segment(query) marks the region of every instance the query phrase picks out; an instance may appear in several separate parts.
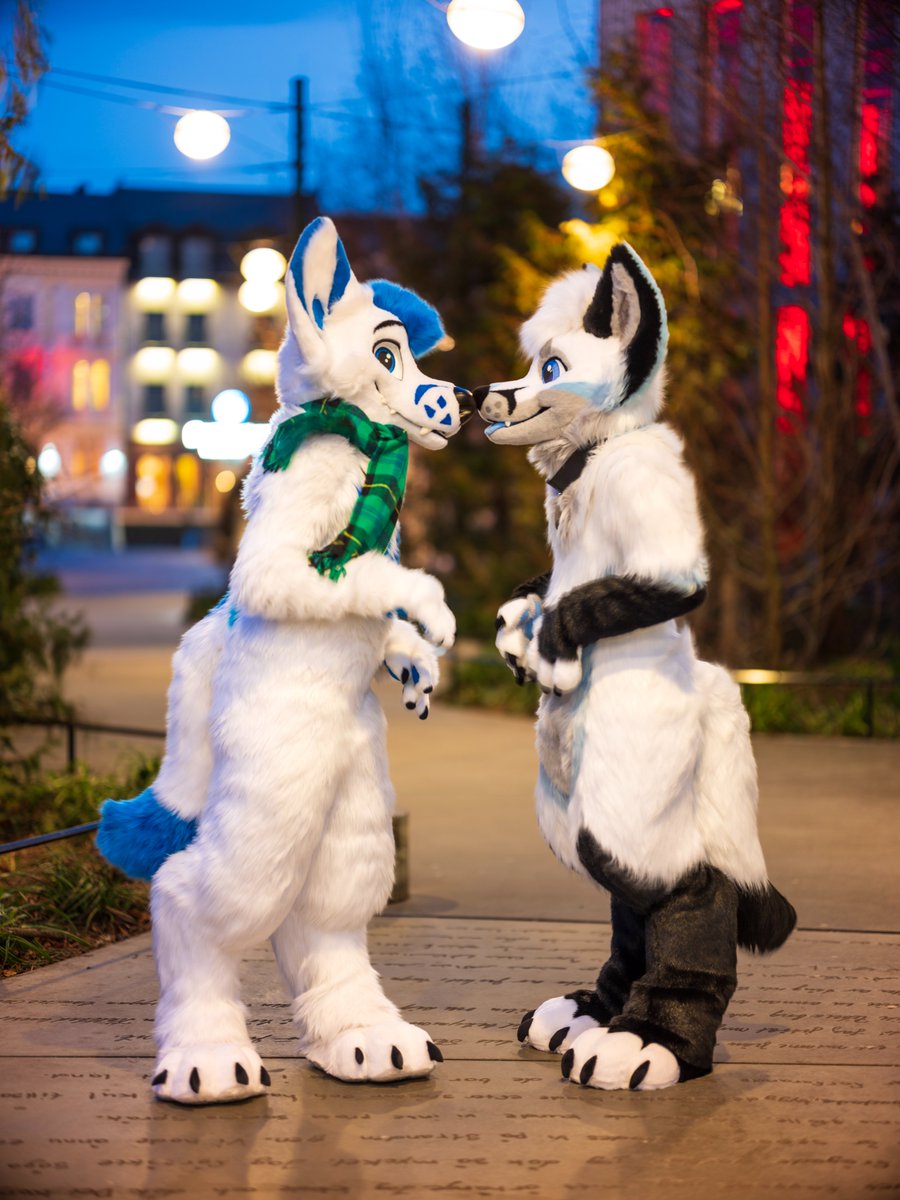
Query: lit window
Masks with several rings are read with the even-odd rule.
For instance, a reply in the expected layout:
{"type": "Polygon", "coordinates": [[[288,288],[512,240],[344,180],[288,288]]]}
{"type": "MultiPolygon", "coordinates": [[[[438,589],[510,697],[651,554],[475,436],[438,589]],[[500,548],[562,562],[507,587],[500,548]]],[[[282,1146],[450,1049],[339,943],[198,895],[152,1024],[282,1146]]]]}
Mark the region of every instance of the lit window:
{"type": "Polygon", "coordinates": [[[866,31],[863,64],[864,73],[860,111],[859,144],[859,197],[864,207],[871,207],[877,202],[880,182],[886,171],[890,144],[892,118],[894,37],[887,10],[890,6],[869,5],[866,9],[866,31]]]}
{"type": "Polygon", "coordinates": [[[76,295],[74,303],[74,332],[76,337],[81,338],[87,337],[90,329],[91,311],[91,294],[84,290],[76,295]]]}
{"type": "Polygon", "coordinates": [[[88,407],[91,381],[90,374],[91,366],[89,362],[83,359],[76,362],[72,370],[72,387],[71,392],[73,410],[82,411],[88,407]]]}
{"type": "Polygon", "coordinates": [[[790,9],[788,75],[783,94],[782,136],[784,160],[781,170],[780,186],[784,197],[781,208],[779,234],[781,246],[779,255],[780,281],[788,287],[807,286],[811,280],[810,204],[809,199],[810,146],[812,134],[812,75],[811,71],[812,21],[812,6],[804,0],[791,0],[790,9]]]}
{"type": "Polygon", "coordinates": [[[84,291],[77,294],[74,301],[74,315],[73,326],[76,339],[97,338],[103,331],[105,320],[105,303],[103,294],[84,291]]]}
{"type": "Polygon", "coordinates": [[[140,507],[152,512],[160,512],[165,510],[171,502],[171,464],[169,459],[161,455],[147,453],[139,455],[135,464],[135,499],[140,507]]]}
{"type": "Polygon", "coordinates": [[[110,369],[108,361],[104,359],[97,359],[90,365],[90,388],[92,405],[95,410],[103,410],[108,406],[110,395],[110,369]]]}
{"type": "Polygon", "coordinates": [[[796,304],[780,307],[777,313],[775,357],[776,361],[776,397],[780,412],[776,419],[776,425],[780,432],[789,434],[796,433],[802,427],[805,405],[806,380],[809,357],[810,335],[810,321],[806,310],[796,304]]]}
{"type": "Polygon", "coordinates": [[[190,508],[196,506],[200,497],[201,474],[199,461],[194,454],[182,453],[175,461],[175,475],[177,486],[177,502],[180,507],[190,508]]]}

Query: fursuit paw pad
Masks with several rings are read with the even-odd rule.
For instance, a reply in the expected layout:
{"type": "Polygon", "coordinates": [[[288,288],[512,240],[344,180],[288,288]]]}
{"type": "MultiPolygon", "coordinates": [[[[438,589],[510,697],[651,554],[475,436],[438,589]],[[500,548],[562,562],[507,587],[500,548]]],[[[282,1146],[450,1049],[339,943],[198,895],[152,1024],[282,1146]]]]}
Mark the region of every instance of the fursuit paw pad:
{"type": "Polygon", "coordinates": [[[611,1031],[603,1028],[581,1034],[564,1055],[561,1065],[563,1075],[575,1083],[605,1090],[655,1090],[669,1087],[680,1082],[680,1069],[677,1059],[669,1050],[655,1043],[644,1044],[641,1038],[634,1033],[611,1031]]]}
{"type": "Polygon", "coordinates": [[[579,1006],[576,1000],[566,997],[555,997],[544,1002],[532,1013],[526,1015],[520,1024],[517,1035],[519,1041],[541,1051],[564,1053],[580,1035],[587,1031],[600,1029],[598,1022],[592,1017],[583,1013],[579,1014],[579,1006]]]}
{"type": "Polygon", "coordinates": [[[253,1047],[245,1043],[224,1043],[178,1047],[162,1054],[157,1062],[151,1083],[155,1095],[158,1099],[193,1105],[239,1101],[266,1093],[271,1082],[269,1074],[253,1047]]]}
{"type": "Polygon", "coordinates": [[[392,1082],[400,1079],[422,1077],[430,1074],[437,1063],[443,1061],[443,1056],[426,1031],[402,1021],[389,1021],[377,1025],[346,1030],[333,1039],[307,1048],[306,1057],[327,1074],[347,1082],[392,1082]]]}

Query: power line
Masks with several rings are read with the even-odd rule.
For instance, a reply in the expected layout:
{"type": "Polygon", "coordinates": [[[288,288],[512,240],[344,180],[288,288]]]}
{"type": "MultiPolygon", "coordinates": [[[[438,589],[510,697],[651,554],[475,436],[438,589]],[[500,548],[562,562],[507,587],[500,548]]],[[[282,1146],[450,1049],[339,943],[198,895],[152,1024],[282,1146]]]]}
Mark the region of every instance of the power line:
{"type": "MultiPolygon", "coordinates": [[[[86,72],[58,67],[51,67],[48,73],[102,83],[120,87],[131,88],[184,97],[191,96],[220,103],[233,104],[250,109],[254,108],[275,112],[290,112],[293,106],[287,102],[255,100],[188,88],[176,87],[132,80],[126,78],[86,72]]],[[[103,96],[107,93],[96,93],[103,96]]]]}

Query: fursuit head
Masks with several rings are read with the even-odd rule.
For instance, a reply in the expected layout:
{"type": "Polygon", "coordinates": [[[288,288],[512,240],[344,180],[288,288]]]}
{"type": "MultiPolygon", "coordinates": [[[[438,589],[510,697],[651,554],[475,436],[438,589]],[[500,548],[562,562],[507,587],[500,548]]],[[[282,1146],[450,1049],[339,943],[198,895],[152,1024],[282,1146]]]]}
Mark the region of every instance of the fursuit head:
{"type": "Polygon", "coordinates": [[[399,565],[397,518],[406,480],[408,440],[431,450],[442,450],[473,406],[469,392],[424,374],[417,360],[445,337],[437,312],[414,293],[387,281],[361,282],[354,276],[333,222],[319,217],[300,236],[286,275],[287,328],[279,354],[278,399],[268,441],[249,471],[243,493],[247,522],[224,601],[185,635],[175,656],[164,760],[154,785],[133,801],[105,803],[97,845],[107,858],[130,874],[152,879],[153,939],[160,989],[155,1028],[158,1052],[151,1085],[158,1098],[191,1104],[238,1100],[266,1092],[271,1080],[248,1035],[237,972],[242,954],[270,938],[306,1057],[328,1074],[346,1081],[386,1081],[428,1075],[443,1056],[425,1031],[406,1022],[384,993],[367,954],[366,924],[388,901],[393,879],[392,791],[386,758],[385,719],[371,684],[383,663],[402,684],[405,706],[424,719],[438,674],[437,648],[451,646],[456,626],[438,579],[399,565]]]}
{"type": "Polygon", "coordinates": [[[795,911],[769,883],[757,832],[757,778],[746,715],[737,686],[723,668],[699,660],[683,617],[704,599],[708,567],[695,488],[678,435],[661,420],[668,321],[659,288],[637,254],[625,243],[614,246],[602,271],[591,265],[553,283],[520,335],[531,364],[524,377],[476,389],[475,396],[493,444],[529,446],[529,459],[546,480],[546,512],[553,570],[521,585],[498,612],[497,646],[520,682],[534,678],[542,688],[537,724],[539,767],[537,810],[542,833],[561,862],[611,893],[612,949],[594,987],[547,1000],[523,1018],[518,1039],[538,1049],[561,1053],[563,1075],[579,1084],[602,1089],[660,1089],[710,1072],[718,1027],[736,985],[736,948],[771,951],[783,943],[795,925],[795,911]]]}

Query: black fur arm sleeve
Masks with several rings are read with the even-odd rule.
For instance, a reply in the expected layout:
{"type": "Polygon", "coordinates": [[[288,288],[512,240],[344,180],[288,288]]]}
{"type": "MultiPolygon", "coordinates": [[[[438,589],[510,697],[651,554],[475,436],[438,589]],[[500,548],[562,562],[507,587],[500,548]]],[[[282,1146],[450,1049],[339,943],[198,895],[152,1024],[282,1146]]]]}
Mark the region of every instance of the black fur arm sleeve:
{"type": "Polygon", "coordinates": [[[540,575],[535,577],[524,582],[516,587],[509,599],[513,600],[527,597],[534,594],[543,598],[548,588],[551,574],[552,572],[548,571],[540,575]]]}
{"type": "Polygon", "coordinates": [[[699,606],[706,597],[705,587],[689,593],[671,586],[631,576],[612,576],[581,585],[564,594],[556,606],[545,609],[538,639],[540,655],[549,662],[577,657],[577,649],[601,639],[621,635],[683,616],[699,606]]]}

